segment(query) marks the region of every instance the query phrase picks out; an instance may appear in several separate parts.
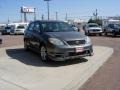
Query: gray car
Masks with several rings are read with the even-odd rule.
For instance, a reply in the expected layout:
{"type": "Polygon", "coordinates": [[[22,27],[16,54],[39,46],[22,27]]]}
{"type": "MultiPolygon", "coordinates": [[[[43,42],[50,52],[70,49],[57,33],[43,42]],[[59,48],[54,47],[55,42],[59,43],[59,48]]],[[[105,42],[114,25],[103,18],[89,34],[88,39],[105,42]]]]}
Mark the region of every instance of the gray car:
{"type": "Polygon", "coordinates": [[[40,54],[41,58],[42,61],[46,61],[51,59],[52,60],[58,61],[62,61],[70,59],[79,58],[87,56],[92,56],[93,54],[92,42],[91,42],[90,38],[79,32],[74,31],[72,27],[68,24],[64,22],[60,21],[52,21],[48,20],[50,21],[35,21],[30,23],[28,27],[25,31],[24,38],[24,46],[26,50],[32,50],[38,52],[40,54]]]}

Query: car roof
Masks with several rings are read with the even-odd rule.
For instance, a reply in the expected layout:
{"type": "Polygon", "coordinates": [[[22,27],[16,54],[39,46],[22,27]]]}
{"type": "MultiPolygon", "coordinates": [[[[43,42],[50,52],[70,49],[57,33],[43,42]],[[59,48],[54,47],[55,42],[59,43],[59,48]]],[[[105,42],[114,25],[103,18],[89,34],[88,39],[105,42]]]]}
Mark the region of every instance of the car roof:
{"type": "Polygon", "coordinates": [[[53,20],[36,20],[34,21],[31,22],[63,22],[65,21],[53,20]]]}

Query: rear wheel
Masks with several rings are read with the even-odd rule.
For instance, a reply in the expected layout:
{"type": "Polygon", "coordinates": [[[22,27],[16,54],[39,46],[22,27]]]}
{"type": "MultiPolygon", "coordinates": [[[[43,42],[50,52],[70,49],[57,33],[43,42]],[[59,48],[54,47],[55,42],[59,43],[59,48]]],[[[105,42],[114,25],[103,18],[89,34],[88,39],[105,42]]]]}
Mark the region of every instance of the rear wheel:
{"type": "Polygon", "coordinates": [[[88,37],[90,35],[89,31],[87,31],[86,34],[88,37]]]}
{"type": "Polygon", "coordinates": [[[106,37],[108,35],[106,31],[105,34],[106,37]]]}
{"type": "Polygon", "coordinates": [[[2,33],[0,34],[4,35],[6,34],[2,33]]]}
{"type": "Polygon", "coordinates": [[[29,49],[29,47],[26,40],[24,42],[24,48],[27,52],[29,49]]]}

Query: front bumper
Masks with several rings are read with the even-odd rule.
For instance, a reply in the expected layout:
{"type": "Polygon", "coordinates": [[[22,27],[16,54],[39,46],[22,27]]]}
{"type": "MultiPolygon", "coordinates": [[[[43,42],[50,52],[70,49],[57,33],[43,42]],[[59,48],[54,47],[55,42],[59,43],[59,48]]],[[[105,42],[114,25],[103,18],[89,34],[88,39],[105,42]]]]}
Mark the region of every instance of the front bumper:
{"type": "Polygon", "coordinates": [[[13,32],[16,34],[24,34],[24,31],[22,30],[17,30],[13,32]]]}
{"type": "Polygon", "coordinates": [[[98,30],[89,30],[89,33],[92,34],[99,34],[104,32],[100,30],[96,31],[98,30]]]}
{"type": "Polygon", "coordinates": [[[48,49],[48,54],[49,58],[55,61],[64,61],[68,59],[72,59],[79,58],[87,56],[89,56],[93,55],[93,49],[92,45],[88,45],[84,46],[73,46],[67,47],[69,46],[65,47],[60,47],[59,48],[57,47],[49,49],[51,48],[48,49]],[[80,52],[76,52],[76,48],[81,48],[84,50],[80,52]]]}
{"type": "Polygon", "coordinates": [[[2,34],[10,34],[10,31],[2,31],[2,34]]]}

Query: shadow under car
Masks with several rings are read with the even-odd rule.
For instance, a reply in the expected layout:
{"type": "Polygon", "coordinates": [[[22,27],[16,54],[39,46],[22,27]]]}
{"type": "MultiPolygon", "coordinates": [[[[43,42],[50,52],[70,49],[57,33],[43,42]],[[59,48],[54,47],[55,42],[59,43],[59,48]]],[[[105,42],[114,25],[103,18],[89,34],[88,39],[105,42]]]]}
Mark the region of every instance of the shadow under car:
{"type": "Polygon", "coordinates": [[[6,49],[6,52],[8,56],[15,60],[17,60],[27,65],[30,65],[40,67],[57,67],[69,65],[74,65],[75,64],[87,62],[88,60],[84,58],[74,59],[75,60],[72,59],[64,61],[54,61],[50,60],[49,62],[42,62],[40,59],[40,58],[39,54],[34,53],[30,51],[30,52],[24,50],[24,48],[21,48],[17,49],[6,49]]]}

